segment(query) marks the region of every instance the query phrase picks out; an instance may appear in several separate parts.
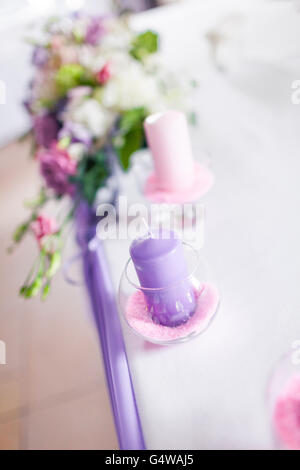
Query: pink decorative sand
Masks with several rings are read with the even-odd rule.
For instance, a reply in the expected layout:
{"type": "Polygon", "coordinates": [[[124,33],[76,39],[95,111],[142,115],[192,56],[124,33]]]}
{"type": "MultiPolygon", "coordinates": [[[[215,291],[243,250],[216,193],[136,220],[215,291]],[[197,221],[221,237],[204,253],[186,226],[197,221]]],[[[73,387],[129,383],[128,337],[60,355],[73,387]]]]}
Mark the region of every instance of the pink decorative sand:
{"type": "Polygon", "coordinates": [[[128,300],[126,307],[125,316],[127,321],[131,328],[150,341],[160,343],[169,342],[197,334],[205,330],[216,312],[219,301],[219,293],[215,286],[204,283],[196,294],[197,298],[197,307],[195,312],[188,322],[177,327],[169,327],[160,325],[153,322],[147,309],[147,305],[145,299],[144,294],[140,291],[135,292],[128,300]]]}
{"type": "Polygon", "coordinates": [[[300,375],[291,378],[284,390],[278,398],[275,405],[273,418],[276,430],[281,441],[291,450],[300,450],[300,375]]]}
{"type": "Polygon", "coordinates": [[[144,192],[145,196],[150,200],[154,202],[165,203],[182,203],[195,202],[206,193],[207,193],[214,183],[214,175],[208,168],[196,162],[195,165],[195,179],[193,187],[188,190],[183,192],[170,192],[158,189],[157,184],[157,179],[155,173],[151,174],[146,182],[144,192]]]}

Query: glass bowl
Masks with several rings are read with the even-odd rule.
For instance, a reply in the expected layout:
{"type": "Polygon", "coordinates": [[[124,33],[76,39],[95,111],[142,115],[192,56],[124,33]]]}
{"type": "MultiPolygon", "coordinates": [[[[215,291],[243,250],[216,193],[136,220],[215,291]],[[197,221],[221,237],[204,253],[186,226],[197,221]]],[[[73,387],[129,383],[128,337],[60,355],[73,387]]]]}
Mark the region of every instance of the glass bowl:
{"type": "Polygon", "coordinates": [[[300,341],[296,341],[293,346],[291,352],[282,357],[274,369],[268,384],[268,400],[270,419],[272,430],[273,440],[275,449],[280,450],[300,450],[300,341]]]}
{"type": "Polygon", "coordinates": [[[119,303],[122,316],[129,328],[136,334],[149,342],[165,345],[186,341],[195,337],[206,330],[216,313],[219,303],[219,291],[215,282],[208,280],[208,269],[195,248],[183,241],[184,251],[189,275],[173,285],[160,288],[141,288],[131,257],[127,262],[121,277],[119,288],[119,303]]]}

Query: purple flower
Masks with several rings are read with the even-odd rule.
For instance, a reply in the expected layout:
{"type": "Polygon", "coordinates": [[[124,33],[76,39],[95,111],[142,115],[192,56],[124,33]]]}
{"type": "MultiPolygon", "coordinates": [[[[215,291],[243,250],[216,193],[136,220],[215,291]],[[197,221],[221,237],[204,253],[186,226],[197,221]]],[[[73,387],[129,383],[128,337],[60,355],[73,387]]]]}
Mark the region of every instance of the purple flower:
{"type": "Polygon", "coordinates": [[[53,142],[57,137],[58,128],[58,124],[56,120],[53,116],[49,114],[39,116],[35,117],[34,122],[34,130],[35,136],[38,146],[49,148],[53,142]]]}
{"type": "Polygon", "coordinates": [[[90,44],[91,45],[96,45],[106,32],[105,26],[104,25],[103,18],[99,17],[97,18],[92,18],[87,28],[87,30],[85,38],[86,43],[90,44]]]}
{"type": "Polygon", "coordinates": [[[82,124],[69,121],[65,122],[63,127],[59,132],[58,136],[59,140],[65,137],[69,137],[73,143],[79,142],[82,143],[88,148],[91,146],[92,142],[92,136],[91,134],[82,124]]]}
{"type": "Polygon", "coordinates": [[[56,114],[58,120],[60,120],[62,114],[68,102],[68,99],[66,98],[62,98],[58,100],[55,106],[55,108],[53,112],[56,114]]]}
{"type": "Polygon", "coordinates": [[[62,195],[67,194],[72,195],[75,189],[74,185],[70,183],[70,176],[75,175],[76,171],[76,162],[73,160],[65,149],[61,149],[57,144],[53,144],[51,148],[42,150],[38,152],[37,157],[40,163],[40,169],[42,176],[43,176],[48,187],[54,190],[57,195],[62,195]]]}
{"type": "Polygon", "coordinates": [[[44,47],[39,46],[34,49],[32,57],[32,63],[37,67],[43,67],[47,62],[49,57],[49,53],[48,52],[44,47]]]}

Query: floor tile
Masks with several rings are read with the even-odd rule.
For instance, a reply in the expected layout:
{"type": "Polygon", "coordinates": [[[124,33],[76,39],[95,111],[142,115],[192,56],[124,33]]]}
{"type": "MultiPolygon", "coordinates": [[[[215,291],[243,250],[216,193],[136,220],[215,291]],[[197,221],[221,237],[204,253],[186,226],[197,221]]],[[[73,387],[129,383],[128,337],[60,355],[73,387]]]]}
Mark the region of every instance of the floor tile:
{"type": "Polygon", "coordinates": [[[3,424],[0,421],[0,450],[16,450],[20,449],[20,427],[21,425],[19,420],[15,420],[3,424]]]}
{"type": "Polygon", "coordinates": [[[80,450],[89,449],[118,449],[117,440],[111,414],[110,408],[107,404],[106,387],[98,387],[98,389],[92,393],[80,398],[64,402],[54,407],[32,413],[28,418],[27,423],[27,445],[28,449],[71,450],[76,449],[80,450]]]}

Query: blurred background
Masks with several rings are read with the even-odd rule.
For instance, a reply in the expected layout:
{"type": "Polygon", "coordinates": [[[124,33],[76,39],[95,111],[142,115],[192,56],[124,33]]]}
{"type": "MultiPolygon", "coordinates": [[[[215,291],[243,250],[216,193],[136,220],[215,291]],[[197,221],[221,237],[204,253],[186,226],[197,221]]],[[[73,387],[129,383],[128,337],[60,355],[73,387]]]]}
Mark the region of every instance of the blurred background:
{"type": "MultiPolygon", "coordinates": [[[[43,305],[38,299],[27,303],[18,297],[17,292],[35,251],[34,241],[27,239],[23,248],[9,256],[6,251],[14,228],[24,216],[23,199],[34,196],[39,179],[35,162],[30,159],[30,141],[17,139],[29,129],[29,119],[22,107],[28,83],[32,74],[30,59],[31,50],[24,40],[29,31],[39,26],[45,17],[82,9],[98,15],[107,12],[120,13],[128,9],[133,12],[133,24],[138,29],[148,27],[161,33],[163,55],[173,68],[192,70],[205,89],[205,83],[217,84],[224,78],[241,93],[247,92],[250,97],[240,112],[236,112],[234,100],[230,112],[224,108],[223,122],[218,127],[222,136],[227,132],[226,115],[240,126],[247,123],[247,132],[252,136],[259,131],[257,121],[251,118],[253,101],[269,108],[264,120],[267,129],[274,131],[272,114],[279,112],[286,129],[296,130],[296,107],[291,109],[291,83],[300,76],[300,4],[294,1],[204,0],[24,0],[0,0],[0,81],[5,84],[5,99],[0,105],[0,211],[1,215],[0,290],[0,340],[5,341],[7,349],[7,365],[0,365],[0,449],[114,449],[118,447],[105,381],[97,334],[88,312],[88,303],[83,291],[66,284],[61,273],[56,281],[54,292],[43,305]]],[[[215,113],[208,100],[215,94],[211,84],[210,92],[202,97],[203,109],[207,109],[206,120],[200,112],[203,137],[214,140],[215,113]]],[[[70,235],[66,258],[78,250],[70,235]]],[[[219,99],[226,88],[219,88],[219,99]]],[[[270,138],[267,131],[263,138],[270,138]]]]}

